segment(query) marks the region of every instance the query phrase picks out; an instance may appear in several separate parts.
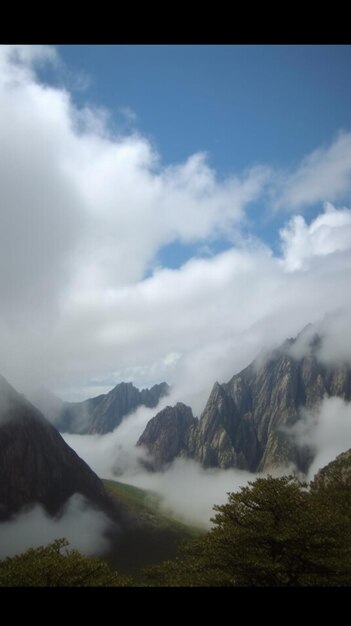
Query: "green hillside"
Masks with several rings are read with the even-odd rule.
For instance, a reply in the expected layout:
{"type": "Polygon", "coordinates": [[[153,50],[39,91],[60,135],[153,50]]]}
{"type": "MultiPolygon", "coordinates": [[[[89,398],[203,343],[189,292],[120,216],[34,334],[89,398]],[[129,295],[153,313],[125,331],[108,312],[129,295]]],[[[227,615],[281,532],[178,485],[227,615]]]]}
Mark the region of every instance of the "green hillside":
{"type": "Polygon", "coordinates": [[[201,535],[203,532],[200,528],[186,524],[175,517],[166,514],[161,511],[160,504],[161,499],[155,492],[144,490],[134,486],[116,481],[103,479],[103,482],[107,492],[127,511],[134,521],[142,525],[148,525],[157,528],[169,529],[178,534],[185,540],[201,535]]]}
{"type": "Polygon", "coordinates": [[[171,516],[164,514],[160,509],[160,499],[158,495],[152,492],[135,487],[131,485],[109,480],[102,480],[107,492],[124,512],[128,519],[129,530],[123,536],[119,542],[113,542],[113,547],[107,559],[111,565],[123,573],[131,573],[138,578],[141,574],[141,569],[148,565],[157,564],[167,559],[172,559],[179,555],[179,546],[184,542],[200,536],[204,533],[202,529],[185,524],[171,516]]]}

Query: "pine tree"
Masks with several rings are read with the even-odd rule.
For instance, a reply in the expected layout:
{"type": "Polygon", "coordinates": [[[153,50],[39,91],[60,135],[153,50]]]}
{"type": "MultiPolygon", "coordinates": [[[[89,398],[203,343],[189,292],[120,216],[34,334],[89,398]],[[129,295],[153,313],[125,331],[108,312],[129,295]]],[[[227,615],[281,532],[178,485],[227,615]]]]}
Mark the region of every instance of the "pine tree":
{"type": "Polygon", "coordinates": [[[149,580],[155,584],[217,586],[286,586],[351,585],[351,530],[350,517],[335,502],[315,491],[310,491],[305,483],[299,481],[293,476],[279,478],[260,478],[244,487],[237,493],[230,493],[227,504],[213,507],[217,514],[212,520],[214,527],[205,537],[189,545],[185,550],[185,558],[148,570],[149,580]]]}
{"type": "Polygon", "coordinates": [[[45,547],[31,548],[22,554],[0,561],[0,586],[4,587],[23,586],[37,587],[68,586],[72,587],[91,586],[127,586],[133,583],[130,579],[111,570],[103,560],[85,557],[78,550],[68,550],[68,542],[64,539],[58,539],[45,547]]]}

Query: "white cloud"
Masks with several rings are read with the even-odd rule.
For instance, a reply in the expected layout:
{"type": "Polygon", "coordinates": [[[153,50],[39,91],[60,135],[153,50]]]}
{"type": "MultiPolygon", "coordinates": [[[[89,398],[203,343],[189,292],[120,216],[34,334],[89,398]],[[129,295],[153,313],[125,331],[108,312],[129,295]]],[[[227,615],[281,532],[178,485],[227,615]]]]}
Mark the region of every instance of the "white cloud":
{"type": "Polygon", "coordinates": [[[190,403],[196,412],[200,412],[214,380],[225,381],[254,358],[260,350],[281,343],[287,336],[295,336],[308,323],[320,319],[325,312],[343,308],[349,317],[351,309],[349,282],[351,267],[351,252],[346,250],[315,259],[305,271],[287,272],[285,266],[265,249],[231,250],[209,259],[192,260],[178,270],[161,270],[145,281],[109,293],[107,297],[99,293],[86,300],[72,301],[70,313],[57,329],[55,353],[60,365],[69,345],[69,357],[66,362],[66,384],[79,374],[82,382],[100,370],[113,371],[118,360],[118,378],[122,379],[123,373],[132,374],[136,384],[151,383],[151,374],[176,386],[178,390],[178,399],[190,403]],[[179,357],[172,363],[168,362],[167,355],[175,351],[179,357]]]}
{"type": "Polygon", "coordinates": [[[346,402],[341,398],[334,397],[330,398],[325,398],[317,415],[315,428],[311,431],[311,438],[316,449],[317,453],[309,472],[311,477],[321,468],[330,462],[334,460],[337,455],[351,448],[351,403],[346,402]]]}
{"type": "MultiPolygon", "coordinates": [[[[0,332],[3,348],[0,370],[7,371],[15,383],[25,380],[24,369],[34,382],[43,375],[48,363],[62,357],[57,341],[65,341],[61,346],[67,362],[72,360],[70,330],[78,319],[81,330],[72,344],[72,353],[84,352],[83,334],[90,331],[87,309],[100,327],[95,337],[97,349],[102,353],[110,331],[104,328],[106,309],[113,302],[125,309],[123,288],[140,280],[160,248],[172,240],[191,242],[231,230],[244,216],[245,204],[257,198],[268,174],[265,168],[255,168],[241,176],[219,181],[203,154],[191,155],[185,163],[165,168],[148,140],[136,132],[114,136],[108,128],[109,112],[91,107],[77,109],[68,90],[41,84],[36,75],[36,67],[44,62],[59,63],[55,50],[47,47],[4,47],[0,49],[0,181],[2,192],[0,212],[0,290],[2,297],[0,332]]],[[[126,323],[124,344],[135,335],[134,329],[126,323]]],[[[66,368],[62,360],[59,369],[66,368]]],[[[80,364],[72,365],[79,371],[80,364]]]]}
{"type": "Polygon", "coordinates": [[[104,534],[112,524],[103,513],[90,509],[81,495],[75,494],[67,503],[61,517],[57,518],[49,517],[41,506],[37,505],[29,511],[18,515],[10,521],[0,523],[0,559],[22,553],[28,549],[46,545],[58,538],[66,538],[70,544],[70,548],[74,548],[89,556],[102,555],[110,546],[104,534]]]}
{"type": "Polygon", "coordinates": [[[351,133],[341,132],[330,146],[317,149],[307,156],[297,168],[293,171],[278,174],[272,188],[273,207],[277,210],[299,211],[307,206],[328,200],[334,202],[346,197],[350,200],[351,184],[351,133]]]}
{"type": "Polygon", "coordinates": [[[292,356],[299,359],[308,353],[311,341],[317,332],[322,339],[321,345],[317,349],[316,356],[321,363],[330,366],[351,366],[351,346],[350,325],[350,307],[338,310],[332,314],[324,316],[324,318],[309,326],[300,334],[297,340],[290,349],[292,356]]]}
{"type": "Polygon", "coordinates": [[[91,108],[77,109],[68,90],[42,85],[34,72],[38,62],[59,62],[52,48],[0,48],[0,181],[2,193],[0,208],[0,343],[0,372],[21,391],[44,384],[60,395],[76,399],[105,391],[125,378],[142,387],[164,380],[174,385],[173,399],[189,403],[199,415],[215,379],[225,381],[254,358],[261,349],[276,345],[333,309],[351,310],[350,288],[351,252],[348,243],[350,209],[329,209],[310,224],[294,221],[283,231],[284,259],[274,257],[269,248],[258,242],[241,240],[241,246],[204,259],[193,259],[175,271],[159,268],[146,280],[141,280],[160,248],[172,240],[203,243],[223,232],[229,237],[245,218],[246,203],[259,198],[273,174],[268,167],[258,167],[220,181],[203,153],[192,155],[183,163],[165,168],[151,143],[138,132],[114,136],[108,126],[109,112],[91,108]]]}
{"type": "MultiPolygon", "coordinates": [[[[68,445],[76,451],[80,457],[84,459],[99,477],[109,479],[113,479],[122,474],[128,467],[131,472],[140,472],[140,466],[138,460],[145,458],[145,454],[142,448],[137,448],[135,444],[146,426],[147,422],[155,415],[155,409],[148,409],[144,407],[140,407],[134,414],[126,417],[118,428],[116,428],[114,432],[103,435],[80,435],[64,433],[63,437],[68,445]]],[[[157,411],[166,406],[169,403],[164,398],[157,408],[157,411]]]]}
{"type": "Polygon", "coordinates": [[[318,470],[322,468],[335,459],[337,455],[350,449],[351,447],[351,402],[345,402],[341,397],[325,397],[319,407],[312,411],[303,410],[301,414],[302,420],[295,425],[291,431],[292,437],[302,446],[309,445],[314,449],[315,455],[311,466],[309,470],[309,479],[313,479],[318,470]]]}
{"type": "Polygon", "coordinates": [[[161,510],[168,514],[173,515],[187,523],[209,528],[211,524],[210,520],[214,515],[213,506],[226,503],[228,498],[228,492],[239,491],[240,487],[246,485],[249,481],[253,481],[257,476],[251,473],[240,470],[224,470],[212,469],[204,470],[199,464],[189,460],[177,459],[167,471],[154,474],[143,472],[130,474],[126,473],[122,478],[126,482],[131,481],[133,485],[153,491],[161,497],[161,510]]]}
{"type": "Polygon", "coordinates": [[[339,251],[347,250],[351,248],[351,210],[346,208],[341,209],[337,209],[330,203],[326,203],[324,213],[320,214],[307,226],[305,219],[300,215],[294,216],[289,222],[287,226],[280,231],[281,240],[284,253],[284,263],[288,270],[292,271],[303,268],[309,260],[316,257],[329,255],[339,251]]]}

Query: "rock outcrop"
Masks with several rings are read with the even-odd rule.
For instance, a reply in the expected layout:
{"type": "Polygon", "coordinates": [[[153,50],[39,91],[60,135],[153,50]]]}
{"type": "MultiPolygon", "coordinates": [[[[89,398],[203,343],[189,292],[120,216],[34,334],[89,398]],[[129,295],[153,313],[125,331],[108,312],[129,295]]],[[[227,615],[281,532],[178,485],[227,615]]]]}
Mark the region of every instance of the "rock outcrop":
{"type": "Polygon", "coordinates": [[[193,417],[191,408],[180,402],[173,407],[168,406],[157,414],[153,419],[149,421],[144,432],[137,442],[137,446],[144,446],[151,455],[152,459],[147,463],[148,469],[158,470],[162,469],[176,458],[183,455],[187,457],[191,438],[191,433],[196,428],[198,420],[193,417]]]}

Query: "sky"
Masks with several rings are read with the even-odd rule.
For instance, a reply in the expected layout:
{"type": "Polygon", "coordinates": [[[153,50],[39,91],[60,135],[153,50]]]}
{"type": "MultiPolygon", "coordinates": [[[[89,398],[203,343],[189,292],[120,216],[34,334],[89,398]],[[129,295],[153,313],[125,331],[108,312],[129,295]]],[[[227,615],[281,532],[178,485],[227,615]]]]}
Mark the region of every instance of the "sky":
{"type": "Polygon", "coordinates": [[[0,373],[21,391],[44,385],[65,399],[78,400],[105,392],[123,380],[131,380],[140,388],[165,380],[173,386],[174,399],[188,402],[198,415],[216,379],[223,383],[253,359],[262,349],[273,347],[329,313],[342,310],[340,325],[332,325],[327,358],[351,358],[348,341],[342,341],[350,321],[351,223],[351,46],[82,46],[0,46],[0,342],[0,373]]]}

